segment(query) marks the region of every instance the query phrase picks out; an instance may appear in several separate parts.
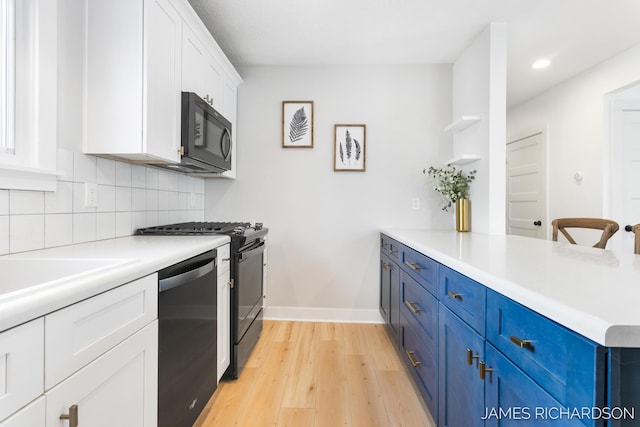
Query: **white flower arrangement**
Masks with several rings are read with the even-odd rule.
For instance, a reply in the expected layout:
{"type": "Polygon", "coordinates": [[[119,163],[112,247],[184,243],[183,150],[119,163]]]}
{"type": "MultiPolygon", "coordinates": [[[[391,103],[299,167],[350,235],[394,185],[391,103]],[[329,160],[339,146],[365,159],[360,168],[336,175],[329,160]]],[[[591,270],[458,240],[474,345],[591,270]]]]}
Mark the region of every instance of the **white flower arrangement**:
{"type": "Polygon", "coordinates": [[[469,188],[470,184],[475,178],[476,170],[472,170],[467,174],[460,170],[449,164],[442,168],[429,167],[428,170],[423,170],[423,172],[429,175],[433,180],[433,189],[441,194],[444,200],[444,204],[442,210],[447,211],[457,200],[469,198],[469,188]]]}

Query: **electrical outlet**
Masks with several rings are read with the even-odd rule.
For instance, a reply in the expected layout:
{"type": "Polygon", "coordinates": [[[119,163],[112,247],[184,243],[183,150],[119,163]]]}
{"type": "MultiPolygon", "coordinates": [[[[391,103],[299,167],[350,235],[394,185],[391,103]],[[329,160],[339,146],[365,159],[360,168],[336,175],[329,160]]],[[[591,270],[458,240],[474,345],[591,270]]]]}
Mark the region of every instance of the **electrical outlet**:
{"type": "Polygon", "coordinates": [[[85,207],[97,207],[98,203],[98,188],[97,184],[85,183],[85,207]]]}
{"type": "Polygon", "coordinates": [[[412,197],[412,209],[415,210],[419,210],[420,208],[420,200],[418,197],[414,197],[413,199],[412,197]]]}

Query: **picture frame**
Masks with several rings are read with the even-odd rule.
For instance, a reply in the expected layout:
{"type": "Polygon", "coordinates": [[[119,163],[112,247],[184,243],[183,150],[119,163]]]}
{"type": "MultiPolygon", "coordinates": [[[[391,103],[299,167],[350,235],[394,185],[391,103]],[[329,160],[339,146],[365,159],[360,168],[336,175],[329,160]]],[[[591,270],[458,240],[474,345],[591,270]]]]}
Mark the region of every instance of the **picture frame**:
{"type": "Polygon", "coordinates": [[[313,118],[314,112],[314,101],[282,101],[282,148],[313,148],[314,142],[313,134],[314,132],[314,122],[313,118]]]}
{"type": "Polygon", "coordinates": [[[334,124],[334,171],[353,171],[364,172],[366,169],[366,124],[334,124]]]}

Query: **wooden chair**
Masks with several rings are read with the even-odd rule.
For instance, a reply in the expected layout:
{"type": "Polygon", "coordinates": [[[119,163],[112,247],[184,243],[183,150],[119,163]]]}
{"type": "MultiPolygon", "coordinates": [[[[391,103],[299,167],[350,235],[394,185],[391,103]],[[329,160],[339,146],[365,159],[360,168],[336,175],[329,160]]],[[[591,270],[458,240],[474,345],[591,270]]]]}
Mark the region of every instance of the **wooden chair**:
{"type": "MultiPolygon", "coordinates": [[[[553,232],[552,233],[552,240],[557,241],[559,231],[564,235],[571,244],[576,244],[575,241],[567,231],[566,228],[582,228],[603,230],[600,240],[592,247],[604,249],[610,237],[618,231],[619,225],[614,221],[606,219],[592,218],[559,218],[552,221],[553,232]]],[[[636,234],[636,243],[638,238],[638,234],[636,234]]]]}

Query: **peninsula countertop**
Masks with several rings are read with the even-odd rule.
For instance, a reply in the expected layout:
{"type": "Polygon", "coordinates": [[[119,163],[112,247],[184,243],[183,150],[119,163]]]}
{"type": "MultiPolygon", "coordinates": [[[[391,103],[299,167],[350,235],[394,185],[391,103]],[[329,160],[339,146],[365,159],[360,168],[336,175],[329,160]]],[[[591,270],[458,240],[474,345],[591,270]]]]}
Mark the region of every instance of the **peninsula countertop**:
{"type": "Polygon", "coordinates": [[[208,236],[131,236],[0,256],[0,305],[0,332],[7,329],[150,274],[181,261],[230,242],[229,236],[212,235],[208,236]]]}
{"type": "Polygon", "coordinates": [[[640,347],[640,256],[632,253],[624,253],[518,236],[490,235],[478,233],[460,233],[453,231],[435,231],[416,229],[387,228],[382,233],[471,278],[491,289],[606,347],[640,347]]]}

